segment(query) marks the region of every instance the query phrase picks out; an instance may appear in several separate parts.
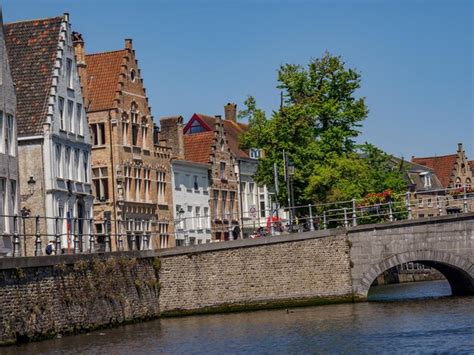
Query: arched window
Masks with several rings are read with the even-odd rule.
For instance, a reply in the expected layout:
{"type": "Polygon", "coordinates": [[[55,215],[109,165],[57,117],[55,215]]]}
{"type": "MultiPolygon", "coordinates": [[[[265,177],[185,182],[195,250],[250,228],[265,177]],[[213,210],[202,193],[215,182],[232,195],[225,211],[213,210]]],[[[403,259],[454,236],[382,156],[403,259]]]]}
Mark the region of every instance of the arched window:
{"type": "Polygon", "coordinates": [[[456,188],[460,188],[462,187],[462,183],[460,178],[458,176],[456,179],[455,186],[456,188]]]}
{"type": "Polygon", "coordinates": [[[139,129],[138,112],[136,103],[133,102],[131,105],[131,109],[130,113],[132,124],[132,145],[134,146],[138,146],[138,137],[139,129]]]}
{"type": "Polygon", "coordinates": [[[133,69],[131,69],[130,72],[130,78],[132,82],[135,82],[136,76],[135,70],[133,69]]]}
{"type": "Polygon", "coordinates": [[[468,178],[466,180],[466,188],[469,190],[471,190],[472,186],[471,180],[472,179],[468,178]]]}

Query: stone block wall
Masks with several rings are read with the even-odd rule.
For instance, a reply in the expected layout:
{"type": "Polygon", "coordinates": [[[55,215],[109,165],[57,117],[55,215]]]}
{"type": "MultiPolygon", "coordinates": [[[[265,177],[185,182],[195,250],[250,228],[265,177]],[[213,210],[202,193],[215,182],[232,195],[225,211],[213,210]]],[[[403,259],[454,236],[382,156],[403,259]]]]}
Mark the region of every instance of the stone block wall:
{"type": "Polygon", "coordinates": [[[158,280],[159,258],[111,257],[105,258],[81,256],[61,257],[53,257],[22,258],[11,260],[2,260],[0,267],[0,344],[5,344],[44,338],[59,333],[79,332],[126,322],[156,317],[159,315],[159,285],[158,280]],[[15,262],[18,266],[10,269],[15,262]]]}
{"type": "Polygon", "coordinates": [[[293,236],[284,236],[258,240],[243,240],[192,247],[196,252],[174,252],[162,253],[160,277],[161,290],[160,299],[160,307],[163,314],[200,313],[210,311],[258,307],[287,306],[298,304],[314,304],[321,302],[352,301],[349,254],[349,246],[344,234],[314,239],[314,233],[304,233],[308,235],[313,235],[313,239],[298,239],[293,236]],[[224,245],[233,245],[224,249],[224,245]]]}

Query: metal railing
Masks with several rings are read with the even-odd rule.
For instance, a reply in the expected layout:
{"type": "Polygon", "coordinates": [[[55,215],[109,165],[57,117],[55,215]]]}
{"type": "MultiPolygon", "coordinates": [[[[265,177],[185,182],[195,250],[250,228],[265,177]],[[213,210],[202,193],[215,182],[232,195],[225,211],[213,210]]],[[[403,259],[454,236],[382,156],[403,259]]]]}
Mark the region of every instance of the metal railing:
{"type": "Polygon", "coordinates": [[[386,223],[392,221],[474,211],[474,193],[469,185],[461,187],[417,192],[409,192],[397,195],[391,194],[374,203],[364,199],[356,199],[298,206],[289,208],[283,207],[258,211],[234,212],[220,211],[212,216],[198,216],[178,218],[173,221],[130,219],[117,221],[110,219],[73,218],[7,215],[0,215],[0,241],[3,237],[3,256],[33,256],[90,253],[157,249],[172,246],[171,235],[180,241],[193,234],[211,236],[208,241],[223,241],[244,238],[268,237],[283,234],[343,227],[348,228],[362,224],[375,223],[386,223]]]}

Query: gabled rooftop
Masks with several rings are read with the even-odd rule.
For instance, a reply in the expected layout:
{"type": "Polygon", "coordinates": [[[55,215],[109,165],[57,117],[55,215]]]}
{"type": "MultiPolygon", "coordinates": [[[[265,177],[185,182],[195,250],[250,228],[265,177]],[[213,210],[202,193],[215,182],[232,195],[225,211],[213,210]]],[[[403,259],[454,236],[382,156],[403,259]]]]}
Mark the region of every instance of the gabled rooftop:
{"type": "Polygon", "coordinates": [[[17,122],[18,136],[24,136],[37,135],[43,133],[43,125],[46,121],[47,104],[52,83],[55,62],[57,55],[62,21],[66,20],[65,16],[51,18],[16,22],[4,25],[5,38],[13,80],[16,86],[17,106],[17,122]]]}
{"type": "Polygon", "coordinates": [[[430,157],[422,157],[418,158],[412,157],[412,162],[425,166],[434,170],[438,178],[444,187],[448,187],[450,180],[457,158],[457,154],[453,154],[449,155],[430,157]]]}

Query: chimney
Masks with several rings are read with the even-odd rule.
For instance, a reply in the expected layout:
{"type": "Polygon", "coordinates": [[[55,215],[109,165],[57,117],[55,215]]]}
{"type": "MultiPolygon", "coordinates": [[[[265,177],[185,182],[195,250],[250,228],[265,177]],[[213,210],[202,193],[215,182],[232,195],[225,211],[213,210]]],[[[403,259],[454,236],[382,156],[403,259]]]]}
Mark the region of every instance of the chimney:
{"type": "Polygon", "coordinates": [[[167,146],[172,149],[171,154],[171,158],[178,159],[184,159],[184,151],[183,120],[182,116],[175,116],[173,117],[164,117],[160,118],[160,131],[161,139],[166,141],[167,146]]]}
{"type": "Polygon", "coordinates": [[[463,150],[463,144],[462,143],[458,143],[458,149],[457,150],[458,152],[462,152],[463,150]]]}
{"type": "Polygon", "coordinates": [[[125,41],[125,49],[130,49],[130,50],[134,49],[132,47],[132,39],[128,38],[126,38],[125,41]]]}
{"type": "Polygon", "coordinates": [[[86,102],[88,96],[87,87],[87,71],[85,47],[83,38],[81,33],[77,32],[72,32],[72,38],[76,61],[82,92],[84,99],[85,106],[88,107],[88,105],[86,102]]]}
{"type": "Polygon", "coordinates": [[[227,103],[224,107],[225,115],[225,119],[228,120],[236,122],[237,110],[237,105],[234,103],[227,103]]]}

